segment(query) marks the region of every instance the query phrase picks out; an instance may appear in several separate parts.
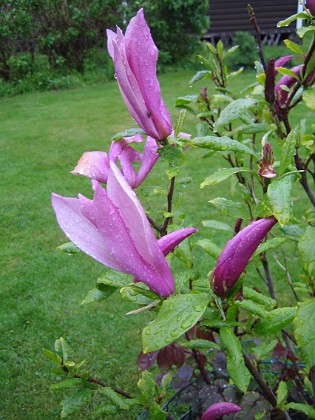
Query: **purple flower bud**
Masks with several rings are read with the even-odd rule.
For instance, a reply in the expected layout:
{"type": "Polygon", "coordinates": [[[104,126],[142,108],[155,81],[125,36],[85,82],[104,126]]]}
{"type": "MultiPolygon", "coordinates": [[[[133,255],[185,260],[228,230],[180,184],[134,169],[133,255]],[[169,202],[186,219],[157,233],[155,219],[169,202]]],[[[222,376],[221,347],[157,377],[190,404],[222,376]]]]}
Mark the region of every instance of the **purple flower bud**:
{"type": "Polygon", "coordinates": [[[238,233],[227,243],[220,256],[210,279],[211,285],[217,296],[224,297],[241,275],[250,259],[264,238],[277,221],[274,217],[270,217],[257,220],[253,222],[238,233]]]}
{"type": "Polygon", "coordinates": [[[220,402],[220,403],[213,404],[212,406],[208,407],[206,411],[202,414],[201,420],[218,420],[222,418],[223,416],[234,413],[240,412],[243,409],[237,405],[233,403],[224,402],[220,402]]]}
{"type": "Polygon", "coordinates": [[[312,16],[315,16],[315,0],[306,0],[306,3],[307,7],[309,10],[312,16]]]}
{"type": "Polygon", "coordinates": [[[131,19],[124,36],[121,30],[117,27],[117,33],[107,30],[108,41],[107,45],[109,53],[113,60],[118,84],[124,101],[130,113],[138,125],[150,136],[156,140],[162,140],[169,136],[172,130],[172,125],[169,112],[161,97],[160,90],[160,86],[156,76],[156,66],[158,55],[158,51],[151,36],[150,30],[145,20],[143,10],[144,9],[140,9],[135,17],[131,19]]]}
{"type": "Polygon", "coordinates": [[[265,98],[268,103],[273,103],[275,99],[275,60],[271,59],[268,63],[266,71],[265,92],[265,98]]]}

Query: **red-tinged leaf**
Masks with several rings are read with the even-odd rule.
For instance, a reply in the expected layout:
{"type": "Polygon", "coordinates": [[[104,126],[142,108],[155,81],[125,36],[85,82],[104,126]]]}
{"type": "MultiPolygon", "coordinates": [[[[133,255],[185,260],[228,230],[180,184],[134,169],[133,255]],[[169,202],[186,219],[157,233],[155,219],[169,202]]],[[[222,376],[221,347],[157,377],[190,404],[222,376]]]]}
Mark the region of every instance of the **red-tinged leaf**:
{"type": "Polygon", "coordinates": [[[139,370],[143,371],[149,369],[154,363],[157,357],[157,352],[153,352],[145,354],[144,354],[141,352],[138,357],[137,365],[139,370]]]}
{"type": "Polygon", "coordinates": [[[159,367],[159,368],[168,370],[174,365],[178,366],[178,367],[182,366],[185,361],[185,353],[184,349],[176,344],[172,344],[165,347],[158,352],[157,357],[157,363],[159,367]]]}
{"type": "Polygon", "coordinates": [[[198,339],[202,339],[214,342],[216,342],[212,331],[208,329],[205,329],[197,327],[196,331],[196,335],[198,339]]]}

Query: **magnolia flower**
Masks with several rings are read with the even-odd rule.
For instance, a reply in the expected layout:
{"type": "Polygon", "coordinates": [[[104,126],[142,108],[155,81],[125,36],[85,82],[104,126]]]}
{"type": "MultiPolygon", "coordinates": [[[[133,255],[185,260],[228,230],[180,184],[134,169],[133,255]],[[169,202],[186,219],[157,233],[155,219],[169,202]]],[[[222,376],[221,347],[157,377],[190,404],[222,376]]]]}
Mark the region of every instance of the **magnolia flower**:
{"type": "Polygon", "coordinates": [[[220,419],[224,416],[230,414],[239,412],[243,409],[242,408],[235,404],[227,402],[222,402],[214,404],[212,406],[208,407],[206,411],[202,414],[201,420],[215,420],[220,419]]]}
{"type": "Polygon", "coordinates": [[[157,140],[162,140],[169,136],[172,130],[172,125],[169,113],[161,97],[160,90],[160,86],[156,76],[156,66],[158,55],[158,51],[151,36],[150,30],[144,18],[143,9],[140,9],[135,17],[131,19],[124,36],[120,28],[117,28],[117,33],[107,29],[107,34],[108,40],[107,45],[109,53],[113,60],[118,84],[124,101],[129,111],[136,122],[147,134],[157,140]]]}
{"type": "Polygon", "coordinates": [[[224,297],[240,276],[245,268],[250,259],[264,238],[277,221],[273,216],[269,218],[260,219],[253,222],[237,234],[229,241],[228,241],[219,258],[210,280],[214,291],[219,297],[224,297]]]}
{"type": "Polygon", "coordinates": [[[306,0],[306,3],[307,7],[309,10],[312,16],[315,16],[315,1],[313,0],[306,0]]]}
{"type": "Polygon", "coordinates": [[[287,56],[283,56],[276,60],[272,59],[269,60],[266,71],[265,90],[265,98],[267,102],[272,103],[274,102],[275,98],[275,78],[277,74],[277,69],[278,67],[282,67],[289,61],[293,58],[292,54],[287,56]]]}
{"type": "Polygon", "coordinates": [[[157,241],[147,219],[146,215],[137,197],[114,163],[110,162],[106,191],[99,183],[94,182],[94,199],[90,200],[81,195],[76,198],[68,198],[53,194],[52,203],[59,225],[71,241],[85,253],[101,263],[116,270],[133,275],[136,282],[140,281],[146,284],[162,297],[166,297],[174,292],[174,280],[165,257],[171,251],[184,239],[197,231],[193,228],[186,228],[173,232],[157,241]]]}
{"type": "Polygon", "coordinates": [[[109,153],[98,151],[83,153],[79,161],[74,169],[71,173],[85,176],[89,178],[103,183],[107,182],[109,171],[109,162],[111,161],[116,163],[118,159],[121,165],[122,171],[125,178],[132,188],[137,188],[144,180],[152,168],[159,157],[157,151],[158,147],[156,142],[153,138],[148,136],[142,154],[138,152],[129,145],[133,143],[143,142],[143,138],[140,134],[135,136],[126,138],[120,141],[116,141],[112,142],[109,153]],[[142,162],[137,174],[132,165],[133,162],[142,162]]]}

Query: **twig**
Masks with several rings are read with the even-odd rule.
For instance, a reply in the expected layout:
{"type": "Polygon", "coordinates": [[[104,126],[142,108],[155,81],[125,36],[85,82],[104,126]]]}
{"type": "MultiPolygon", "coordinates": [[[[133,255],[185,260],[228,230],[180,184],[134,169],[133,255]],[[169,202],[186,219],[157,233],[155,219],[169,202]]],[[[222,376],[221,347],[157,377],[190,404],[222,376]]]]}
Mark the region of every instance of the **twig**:
{"type": "MultiPolygon", "coordinates": [[[[192,352],[195,360],[199,369],[201,374],[204,381],[207,385],[210,385],[211,383],[208,376],[206,371],[201,361],[199,351],[195,349],[192,349],[192,352]]],[[[186,331],[185,336],[188,342],[190,339],[186,331]]]]}
{"type": "Polygon", "coordinates": [[[268,260],[267,260],[265,252],[264,252],[260,254],[260,258],[262,262],[266,277],[266,283],[268,287],[269,293],[272,299],[276,300],[275,290],[274,289],[272,277],[270,272],[268,260]]]}
{"type": "Polygon", "coordinates": [[[291,276],[287,268],[286,259],[285,253],[284,252],[282,248],[281,247],[281,251],[284,259],[284,265],[282,265],[275,254],[276,253],[272,253],[274,259],[279,266],[286,274],[288,281],[290,287],[295,298],[297,302],[299,301],[298,297],[294,289],[292,281],[291,276]]]}
{"type": "MultiPolygon", "coordinates": [[[[175,185],[175,177],[172,177],[171,180],[169,192],[167,198],[168,205],[167,206],[167,212],[170,213],[172,212],[172,203],[175,185]]],[[[169,224],[170,224],[172,220],[172,216],[168,217],[166,217],[164,223],[162,227],[161,236],[165,236],[167,233],[167,228],[169,224]]]]}
{"type": "Polygon", "coordinates": [[[250,20],[252,23],[253,24],[257,39],[257,48],[260,59],[265,72],[266,72],[266,65],[262,49],[261,34],[260,28],[258,24],[256,16],[254,10],[251,6],[252,5],[248,4],[247,8],[249,16],[250,16],[250,20]]]}
{"type": "MultiPolygon", "coordinates": [[[[102,387],[106,388],[110,388],[116,392],[117,393],[125,397],[125,398],[132,399],[133,397],[129,394],[122,390],[113,386],[110,386],[103,382],[95,378],[91,377],[89,377],[86,381],[90,383],[94,383],[101,386],[102,387]]],[[[72,376],[76,378],[82,379],[83,378],[79,375],[76,374],[72,376]]]]}
{"type": "Polygon", "coordinates": [[[248,356],[243,352],[244,361],[247,368],[258,384],[267,400],[270,402],[273,407],[277,407],[277,400],[273,392],[272,391],[263,379],[261,375],[251,362],[248,356]]]}

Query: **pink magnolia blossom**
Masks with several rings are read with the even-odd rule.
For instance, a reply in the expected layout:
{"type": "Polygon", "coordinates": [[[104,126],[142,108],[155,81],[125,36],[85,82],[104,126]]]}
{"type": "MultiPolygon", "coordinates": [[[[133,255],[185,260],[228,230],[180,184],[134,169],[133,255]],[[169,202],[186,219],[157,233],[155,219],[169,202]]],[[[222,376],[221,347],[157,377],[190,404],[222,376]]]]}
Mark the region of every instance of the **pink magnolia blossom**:
{"type": "Polygon", "coordinates": [[[138,152],[129,145],[132,143],[136,143],[144,141],[142,135],[136,135],[136,136],[125,138],[120,141],[116,141],[112,142],[109,153],[98,151],[83,153],[72,173],[85,176],[89,178],[103,183],[107,182],[109,171],[109,162],[111,161],[116,163],[118,159],[121,165],[122,171],[125,178],[132,188],[137,188],[144,180],[152,168],[159,157],[157,151],[158,147],[156,142],[153,138],[148,136],[144,146],[143,154],[138,152]],[[132,166],[133,162],[142,162],[138,174],[132,166]]]}
{"type": "Polygon", "coordinates": [[[213,404],[212,406],[208,407],[206,411],[202,414],[201,420],[218,420],[220,419],[224,416],[229,414],[236,413],[242,411],[242,408],[237,405],[233,403],[225,402],[221,402],[219,403],[213,404]]]}
{"type": "Polygon", "coordinates": [[[124,36],[120,28],[117,27],[117,33],[107,29],[107,34],[108,40],[107,45],[109,53],[113,60],[118,84],[124,101],[129,111],[136,122],[147,134],[157,140],[162,140],[169,136],[172,130],[172,125],[169,113],[161,97],[160,87],[156,74],[156,66],[158,55],[158,51],[151,36],[150,30],[145,20],[143,10],[144,9],[140,9],[135,17],[131,19],[124,36]]]}
{"type": "Polygon", "coordinates": [[[211,277],[211,284],[215,293],[220,297],[224,297],[240,276],[245,268],[250,259],[264,238],[277,221],[274,217],[270,217],[257,220],[253,222],[238,233],[230,240],[228,241],[219,258],[211,277]]]}
{"type": "Polygon", "coordinates": [[[94,199],[90,200],[81,195],[76,198],[67,198],[56,194],[52,194],[52,203],[59,225],[70,240],[85,253],[101,263],[111,268],[134,276],[134,281],[140,281],[146,284],[154,291],[163,297],[167,297],[174,292],[174,279],[164,255],[170,252],[184,239],[197,231],[193,228],[184,228],[165,236],[158,241],[155,237],[142,207],[137,197],[115,164],[111,161],[107,182],[107,191],[98,183],[94,181],[94,199]]]}

